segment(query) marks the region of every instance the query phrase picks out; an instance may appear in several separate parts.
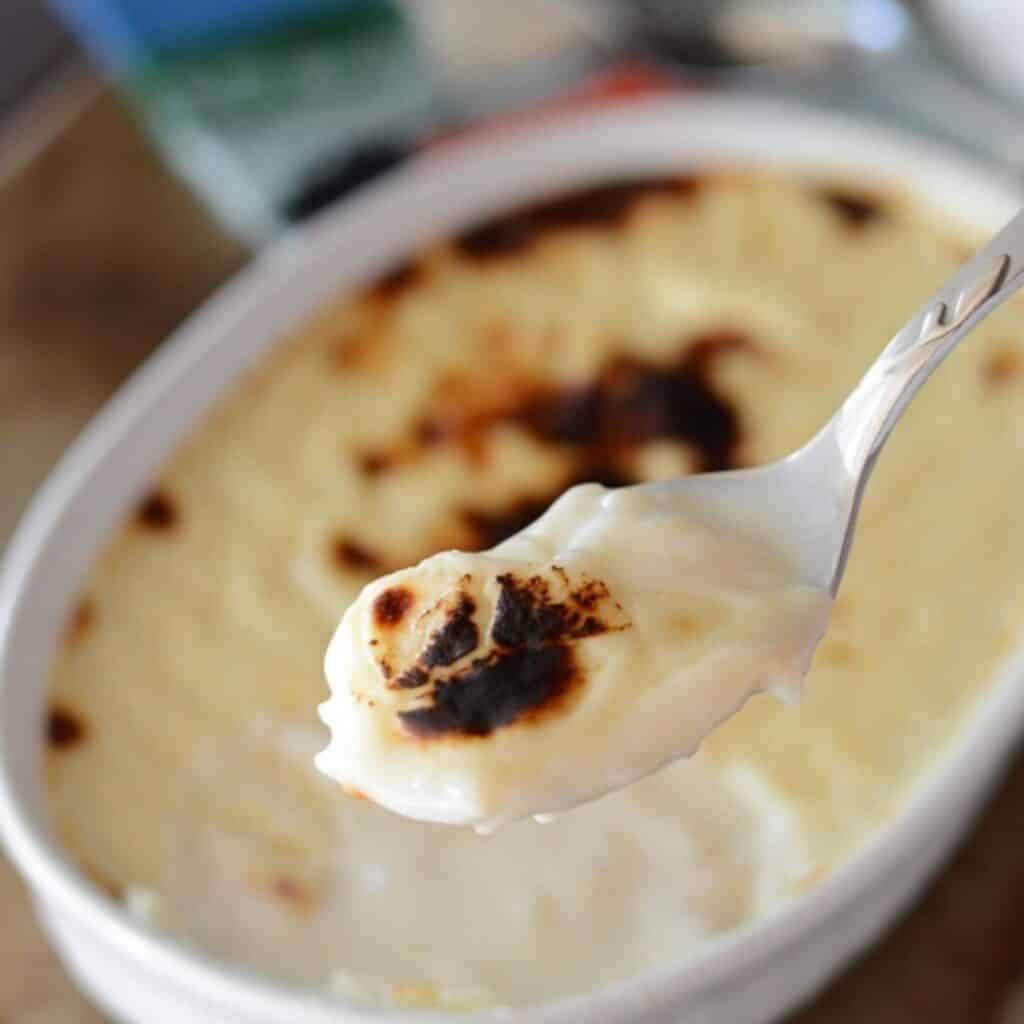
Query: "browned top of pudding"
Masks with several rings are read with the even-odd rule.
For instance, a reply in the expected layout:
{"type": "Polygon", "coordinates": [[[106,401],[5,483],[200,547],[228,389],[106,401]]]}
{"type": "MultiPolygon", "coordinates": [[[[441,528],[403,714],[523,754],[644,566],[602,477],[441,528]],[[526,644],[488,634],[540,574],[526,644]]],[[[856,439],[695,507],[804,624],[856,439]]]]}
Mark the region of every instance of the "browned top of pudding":
{"type": "MultiPolygon", "coordinates": [[[[320,983],[338,967],[381,978],[367,935],[389,951],[387,979],[423,979],[439,919],[452,920],[443,950],[467,964],[487,951],[504,996],[515,1002],[600,983],[648,964],[636,950],[688,948],[680,912],[644,925],[637,906],[673,905],[683,873],[659,862],[630,822],[659,820],[659,836],[682,835],[695,820],[663,784],[628,795],[599,821],[600,851],[571,831],[558,855],[534,841],[573,883],[543,889],[546,870],[526,871],[501,929],[489,917],[510,893],[479,881],[470,850],[439,827],[408,834],[316,777],[311,758],[326,740],[314,711],[325,696],[322,653],[340,616],[366,582],[447,548],[489,548],[534,519],[573,482],[613,485],[762,463],[799,447],[823,424],[887,339],[964,258],[965,239],[897,193],[861,183],[721,172],[656,181],[609,183],[499,218],[410,256],[379,281],[325,306],[212,413],[161,472],[86,579],[54,670],[47,728],[47,789],[55,830],[73,858],[118,893],[142,886],[158,894],[162,924],[193,942],[291,981],[320,983]],[[376,931],[388,900],[351,889],[344,852],[378,833],[395,877],[416,880],[396,892],[407,942],[376,931]],[[641,867],[570,911],[551,895],[588,891],[596,862],[641,867]]],[[[1024,417],[1020,302],[989,320],[917,399],[874,474],[840,603],[798,709],[756,698],[708,741],[700,759],[711,785],[731,794],[738,778],[781,808],[806,849],[809,881],[823,876],[877,831],[948,743],[1014,641],[1024,602],[1024,538],[1015,513],[1024,499],[1024,463],[1012,442],[1024,417]]],[[[404,724],[435,747],[490,730],[497,741],[524,722],[579,699],[578,650],[624,625],[609,597],[512,575],[504,584],[502,615],[486,622],[465,602],[448,606],[418,647],[389,659],[390,680],[409,700],[404,724]],[[509,665],[532,685],[508,689],[509,665]]],[[[756,866],[704,817],[708,901],[695,913],[709,933],[758,915],[756,866]]],[[[398,593],[380,606],[380,626],[399,625],[413,606],[398,593]]]]}

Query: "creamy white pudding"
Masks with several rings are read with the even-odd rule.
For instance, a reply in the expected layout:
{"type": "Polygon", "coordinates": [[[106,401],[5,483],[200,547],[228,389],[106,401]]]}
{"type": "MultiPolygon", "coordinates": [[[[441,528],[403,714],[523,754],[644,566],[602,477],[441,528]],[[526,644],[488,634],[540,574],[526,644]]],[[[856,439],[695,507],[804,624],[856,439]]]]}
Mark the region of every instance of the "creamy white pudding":
{"type": "Polygon", "coordinates": [[[612,491],[593,483],[570,489],[536,522],[485,553],[448,551],[369,584],[345,614],[324,659],[333,696],[320,710],[333,738],[316,763],[324,773],[388,809],[413,818],[492,829],[505,821],[566,810],[643,777],[673,760],[692,755],[709,732],[761,689],[794,698],[827,623],[830,595],[804,583],[780,553],[718,525],[670,512],[637,487],[612,491]]]}

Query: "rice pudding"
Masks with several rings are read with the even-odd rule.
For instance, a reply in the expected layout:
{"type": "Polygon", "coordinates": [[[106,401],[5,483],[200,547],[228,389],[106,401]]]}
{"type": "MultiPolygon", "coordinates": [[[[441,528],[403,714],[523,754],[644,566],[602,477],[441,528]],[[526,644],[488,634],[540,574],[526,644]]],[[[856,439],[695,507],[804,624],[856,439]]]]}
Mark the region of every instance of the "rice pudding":
{"type": "Polygon", "coordinates": [[[758,696],[707,739],[697,756],[542,826],[519,821],[490,836],[400,819],[326,780],[312,764],[328,737],[315,712],[327,694],[320,658],[338,620],[368,581],[445,549],[486,550],[516,532],[574,483],[620,484],[767,462],[800,446],[825,420],[911,310],[964,259],[969,243],[899,194],[771,175],[718,174],[596,188],[496,220],[419,254],[375,284],[322,310],[195,430],[97,562],[70,619],[53,678],[48,730],[48,797],[56,833],[83,872],[149,922],[207,951],[286,981],[402,1005],[525,1004],[591,988],[686,953],[796,897],[834,870],[893,816],[988,687],[1016,636],[1024,604],[1024,536],[1015,523],[1024,483],[1016,426],[1024,416],[1024,364],[1017,299],[986,322],[913,403],[874,474],[841,593],[799,707],[758,696]]]}

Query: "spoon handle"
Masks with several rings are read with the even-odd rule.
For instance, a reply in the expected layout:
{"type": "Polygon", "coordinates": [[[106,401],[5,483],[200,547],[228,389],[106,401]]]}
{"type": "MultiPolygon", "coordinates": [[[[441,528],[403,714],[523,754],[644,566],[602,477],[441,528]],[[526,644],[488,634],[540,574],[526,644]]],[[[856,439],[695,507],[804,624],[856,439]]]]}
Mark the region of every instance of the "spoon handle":
{"type": "Polygon", "coordinates": [[[1024,284],[1024,214],[1023,210],[934,294],[925,306],[895,335],[839,410],[833,424],[841,455],[850,474],[862,486],[876,458],[904,409],[933,371],[961,340],[984,318],[1024,284]]]}

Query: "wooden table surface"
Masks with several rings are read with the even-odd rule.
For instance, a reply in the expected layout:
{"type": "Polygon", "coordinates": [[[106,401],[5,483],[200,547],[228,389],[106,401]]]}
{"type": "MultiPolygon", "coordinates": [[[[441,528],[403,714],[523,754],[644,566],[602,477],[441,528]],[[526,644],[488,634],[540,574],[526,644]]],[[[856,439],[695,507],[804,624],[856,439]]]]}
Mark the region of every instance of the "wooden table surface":
{"type": "MultiPolygon", "coordinates": [[[[92,106],[0,191],[0,543],[8,533],[30,493],[80,426],[134,365],[192,308],[243,261],[244,255],[154,159],[128,116],[107,97],[92,106]]],[[[1017,975],[1024,975],[1024,759],[1020,757],[960,853],[909,916],[890,935],[806,1009],[790,1018],[790,1024],[1024,1024],[1024,988],[1016,994],[1017,975]]],[[[22,885],[0,857],[0,1024],[92,1024],[103,1019],[71,985],[42,938],[22,885]]]]}

